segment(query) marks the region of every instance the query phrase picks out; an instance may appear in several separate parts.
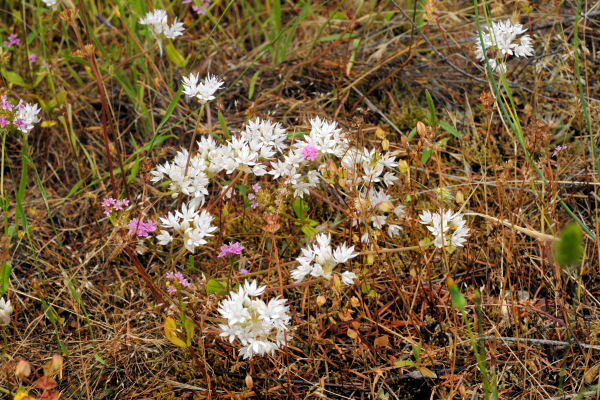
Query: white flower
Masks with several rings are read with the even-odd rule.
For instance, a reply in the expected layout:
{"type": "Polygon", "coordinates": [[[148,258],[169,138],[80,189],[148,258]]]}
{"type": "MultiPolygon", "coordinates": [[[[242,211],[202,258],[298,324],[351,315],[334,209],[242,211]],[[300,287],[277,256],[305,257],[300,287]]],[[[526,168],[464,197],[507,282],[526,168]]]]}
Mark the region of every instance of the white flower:
{"type": "Polygon", "coordinates": [[[331,235],[322,233],[315,237],[316,243],[309,247],[301,249],[302,255],[296,259],[300,265],[290,273],[292,277],[297,283],[301,281],[309,274],[314,277],[324,277],[327,281],[331,279],[334,268],[339,264],[342,264],[355,257],[359,254],[354,252],[354,246],[349,247],[344,243],[333,251],[330,244],[331,240],[331,235]]]}
{"type": "Polygon", "coordinates": [[[174,214],[169,212],[167,216],[160,219],[162,229],[157,236],[158,244],[165,245],[173,241],[173,236],[166,230],[171,229],[175,232],[180,234],[184,247],[189,251],[193,253],[197,247],[207,243],[206,238],[212,236],[212,233],[218,228],[212,225],[212,216],[206,209],[199,212],[191,201],[189,204],[182,204],[182,209],[174,214]]]}
{"type": "Polygon", "coordinates": [[[19,119],[23,122],[25,126],[23,128],[19,128],[22,132],[27,133],[33,129],[35,125],[34,124],[38,123],[40,120],[39,114],[41,110],[38,104],[25,103],[17,105],[17,111],[15,115],[15,120],[19,119]]]}
{"type": "Polygon", "coordinates": [[[139,23],[143,25],[148,25],[148,26],[154,37],[158,42],[161,55],[162,55],[162,40],[166,38],[173,39],[183,34],[184,29],[184,25],[175,18],[175,19],[172,25],[168,24],[167,12],[161,8],[147,13],[144,17],[139,19],[139,23]]]}
{"type": "Polygon", "coordinates": [[[387,153],[382,154],[373,149],[364,148],[360,150],[357,148],[350,148],[344,155],[341,161],[342,166],[348,171],[348,177],[347,182],[349,185],[370,184],[383,182],[387,186],[391,186],[398,179],[391,170],[384,173],[385,169],[395,169],[397,166],[396,158],[387,153]]]}
{"type": "Polygon", "coordinates": [[[388,224],[387,220],[388,216],[387,212],[392,212],[397,217],[404,215],[404,206],[401,205],[393,206],[394,199],[384,190],[372,188],[359,194],[359,196],[355,201],[356,217],[352,222],[353,226],[360,224],[364,225],[366,229],[361,238],[362,243],[369,243],[370,239],[368,228],[370,226],[375,229],[382,230],[386,224],[388,228],[387,232],[389,237],[393,237],[399,234],[402,228],[398,225],[392,224],[388,224]]]}
{"type": "Polygon", "coordinates": [[[57,0],[42,0],[43,3],[48,7],[52,7],[56,5],[57,4],[57,0]]]}
{"type": "Polygon", "coordinates": [[[453,213],[449,210],[443,210],[440,212],[432,213],[426,210],[419,215],[422,224],[427,225],[427,229],[435,236],[434,244],[438,249],[447,246],[462,247],[469,233],[469,228],[465,226],[466,223],[461,214],[457,213],[453,213]]]}
{"type": "Polygon", "coordinates": [[[0,298],[0,321],[1,321],[6,325],[10,324],[11,315],[13,311],[13,308],[11,304],[10,300],[5,301],[4,298],[0,298]]]}
{"type": "MultiPolygon", "coordinates": [[[[520,24],[514,24],[508,19],[504,21],[492,22],[491,30],[486,26],[482,27],[486,32],[482,32],[483,40],[488,56],[490,64],[493,70],[497,70],[504,69],[504,62],[509,56],[526,57],[533,55],[533,49],[531,37],[527,35],[520,36],[528,30],[520,24]],[[499,62],[495,61],[498,57],[499,62]]],[[[479,60],[485,59],[479,36],[475,37],[476,45],[476,55],[479,60]]]]}
{"type": "Polygon", "coordinates": [[[343,283],[349,286],[353,284],[355,278],[356,280],[357,276],[354,272],[348,271],[346,271],[341,275],[343,283]]]}
{"type": "Polygon", "coordinates": [[[243,346],[238,353],[245,359],[251,358],[255,355],[271,354],[284,344],[285,333],[288,329],[290,319],[289,308],[286,304],[286,299],[275,298],[266,303],[257,297],[264,292],[265,286],[259,287],[255,281],[250,282],[246,281],[239,288],[237,292],[231,292],[228,298],[221,301],[218,311],[227,320],[227,324],[220,324],[221,336],[228,338],[231,343],[237,338],[243,346]]]}
{"type": "Polygon", "coordinates": [[[199,74],[195,74],[191,73],[188,77],[183,77],[183,84],[184,86],[183,93],[190,97],[195,97],[202,104],[204,104],[215,99],[214,94],[224,83],[224,82],[214,75],[208,74],[203,81],[199,81],[199,74]]]}

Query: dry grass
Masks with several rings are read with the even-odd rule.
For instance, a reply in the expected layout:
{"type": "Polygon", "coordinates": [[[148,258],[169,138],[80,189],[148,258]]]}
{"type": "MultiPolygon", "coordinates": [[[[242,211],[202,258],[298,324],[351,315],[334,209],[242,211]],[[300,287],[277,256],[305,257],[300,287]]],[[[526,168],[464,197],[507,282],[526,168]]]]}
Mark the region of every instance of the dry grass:
{"type": "MultiPolygon", "coordinates": [[[[322,4],[301,22],[282,63],[276,64],[264,45],[269,42],[243,2],[215,1],[208,17],[199,18],[186,6],[173,2],[170,15],[185,16],[186,33],[174,43],[183,55],[193,54],[188,66],[180,68],[154,50],[142,54],[132,37],[133,33],[144,49],[154,43],[133,29],[137,15],[115,16],[111,2],[81,1],[78,26],[85,43],[97,37],[96,56],[109,102],[110,149],[115,166],[150,141],[184,74],[218,72],[228,85],[215,104],[234,133],[251,117],[258,116],[281,122],[291,133],[309,130],[308,120],[316,115],[338,121],[356,144],[383,147],[376,128],[383,128],[391,151],[409,167],[391,193],[407,207],[401,235],[393,240],[382,236],[375,247],[361,246],[346,216],[328,204],[340,204],[326,184],[310,202],[310,218],[330,227],[340,241],[353,242],[364,254],[355,261],[365,273],[351,289],[337,290],[318,285],[285,288],[296,328],[288,335],[288,347],[271,356],[242,361],[235,346],[221,339],[210,318],[216,315],[216,301],[209,302],[203,274],[189,269],[188,314],[196,324],[193,354],[168,342],[163,331],[164,317],[176,308],[164,290],[164,274],[175,266],[175,259],[154,250],[154,241],[137,242],[113,227],[103,216],[100,201],[111,193],[101,119],[101,97],[89,65],[71,55],[79,46],[72,29],[54,13],[9,0],[2,11],[1,38],[14,30],[23,40],[28,32],[37,32],[28,48],[41,58],[43,41],[52,69],[33,90],[3,82],[0,92],[45,103],[44,126],[30,134],[28,155],[31,159],[23,206],[31,232],[25,234],[17,213],[15,194],[22,172],[20,137],[7,137],[4,182],[11,203],[6,218],[19,232],[3,241],[2,256],[13,265],[8,295],[15,307],[12,323],[4,329],[7,341],[0,373],[0,387],[12,392],[34,381],[18,382],[13,372],[20,357],[40,367],[64,346],[65,364],[57,389],[63,398],[101,399],[178,398],[482,398],[482,379],[462,318],[453,307],[445,278],[452,275],[466,299],[468,316],[484,337],[488,369],[495,372],[500,398],[568,399],[599,381],[598,320],[600,313],[597,242],[587,236],[582,263],[571,269],[560,269],[552,259],[553,240],[571,217],[557,204],[560,197],[593,232],[600,232],[597,214],[598,184],[574,79],[572,41],[575,5],[540,2],[490,2],[493,18],[516,16],[534,32],[536,57],[509,62],[509,79],[528,148],[549,183],[541,182],[496,107],[484,104],[491,91],[483,68],[474,58],[474,12],[472,3],[424,1],[423,30],[416,30],[391,2],[331,2],[322,4]],[[447,207],[464,210],[472,233],[465,247],[448,256],[433,248],[407,251],[427,235],[417,216],[421,210],[439,208],[446,200],[447,207]],[[438,137],[451,137],[424,165],[420,157],[430,138],[405,139],[416,123],[427,119],[426,89],[433,95],[439,119],[453,124],[464,137],[460,141],[439,130],[438,137]],[[433,379],[411,366],[395,367],[395,360],[414,360],[413,345],[421,343],[419,365],[433,372],[433,379]],[[474,290],[482,291],[481,318],[476,318],[474,290]],[[111,21],[119,35],[93,17],[96,13],[111,21]],[[568,150],[552,158],[554,146],[566,142],[568,150]],[[326,295],[326,306],[317,306],[317,295],[326,295]],[[45,192],[46,201],[35,178],[34,166],[45,192]],[[442,187],[449,192],[445,201],[437,194],[442,187]],[[353,54],[354,39],[360,40],[360,49],[353,54]],[[141,270],[154,282],[150,287],[141,270]]],[[[235,197],[214,207],[219,233],[195,253],[194,267],[215,277],[227,276],[227,264],[216,256],[222,243],[240,239],[245,245],[244,266],[278,294],[280,271],[289,286],[289,269],[305,242],[290,206],[265,199],[281,209],[279,229],[271,237],[263,215],[243,208],[243,201],[235,197]]],[[[190,143],[194,131],[196,106],[181,99],[160,133],[175,135],[141,155],[138,175],[115,173],[116,189],[155,219],[173,208],[177,202],[159,195],[148,181],[147,171],[190,143]]],[[[580,37],[588,52],[580,55],[593,128],[597,126],[599,105],[596,6],[587,5],[592,16],[580,22],[580,37]]],[[[33,80],[23,47],[1,55],[6,68],[33,80]]],[[[302,7],[284,3],[283,25],[299,15],[302,7]]],[[[254,5],[259,19],[267,20],[270,11],[254,5]]],[[[214,132],[223,133],[214,111],[214,132]]]]}

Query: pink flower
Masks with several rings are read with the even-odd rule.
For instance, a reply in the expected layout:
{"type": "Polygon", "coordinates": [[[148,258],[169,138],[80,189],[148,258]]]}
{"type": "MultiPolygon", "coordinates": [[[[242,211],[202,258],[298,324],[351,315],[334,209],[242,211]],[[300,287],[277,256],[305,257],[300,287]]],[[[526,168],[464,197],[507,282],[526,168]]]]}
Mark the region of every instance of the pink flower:
{"type": "Polygon", "coordinates": [[[167,273],[166,276],[167,279],[171,280],[175,279],[174,275],[175,274],[171,271],[167,273]]]}
{"type": "Polygon", "coordinates": [[[176,293],[178,291],[171,285],[170,284],[167,288],[167,292],[172,295],[176,293]]]}
{"type": "Polygon", "coordinates": [[[313,161],[317,158],[318,154],[318,150],[315,146],[311,145],[306,145],[302,150],[302,156],[308,160],[313,161]]]}
{"type": "Polygon", "coordinates": [[[12,33],[14,34],[9,35],[8,39],[4,41],[4,45],[7,47],[11,47],[12,45],[16,45],[20,43],[20,40],[17,35],[17,34],[12,33]]]}
{"type": "Polygon", "coordinates": [[[12,122],[18,127],[18,128],[24,131],[27,130],[27,125],[24,121],[23,119],[19,118],[12,122]]]}
{"type": "Polygon", "coordinates": [[[242,275],[246,275],[250,272],[247,269],[243,268],[242,267],[239,271],[240,274],[242,275]]]}
{"type": "Polygon", "coordinates": [[[567,145],[560,145],[556,146],[552,155],[552,157],[555,157],[563,151],[567,149],[567,145]]]}
{"type": "Polygon", "coordinates": [[[4,110],[11,111],[13,110],[13,106],[11,102],[7,100],[7,96],[6,95],[2,95],[0,98],[0,107],[4,110]]]}
{"type": "Polygon", "coordinates": [[[0,116],[0,128],[4,128],[5,125],[10,124],[10,121],[5,118],[4,116],[0,116]]]}
{"type": "Polygon", "coordinates": [[[253,185],[252,184],[252,188],[254,192],[258,192],[261,188],[261,186],[257,183],[253,185]]]}
{"type": "Polygon", "coordinates": [[[224,257],[234,255],[240,255],[243,249],[245,248],[238,242],[234,243],[230,243],[229,245],[225,244],[222,245],[218,257],[224,257]]]}
{"type": "Polygon", "coordinates": [[[183,0],[182,3],[183,4],[189,4],[193,1],[191,0],[183,0]]]}
{"type": "Polygon", "coordinates": [[[253,201],[251,204],[251,208],[256,209],[259,205],[260,204],[256,201],[253,201]]]}
{"type": "Polygon", "coordinates": [[[257,197],[252,193],[249,193],[251,194],[247,194],[249,195],[247,196],[249,200],[253,200],[257,197]]]}
{"type": "Polygon", "coordinates": [[[36,61],[36,54],[32,53],[29,56],[29,60],[31,63],[35,63],[36,61]]]}
{"type": "Polygon", "coordinates": [[[128,224],[131,234],[135,234],[139,237],[146,237],[152,232],[156,231],[156,222],[149,220],[146,222],[137,218],[132,218],[128,224]]]}

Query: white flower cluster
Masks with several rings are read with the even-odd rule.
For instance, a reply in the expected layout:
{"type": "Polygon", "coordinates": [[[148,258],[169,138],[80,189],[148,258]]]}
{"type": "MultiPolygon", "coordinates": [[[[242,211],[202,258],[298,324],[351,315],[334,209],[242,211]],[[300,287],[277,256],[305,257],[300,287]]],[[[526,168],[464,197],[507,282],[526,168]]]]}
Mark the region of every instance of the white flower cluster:
{"type": "Polygon", "coordinates": [[[236,292],[230,293],[229,297],[220,302],[219,311],[223,318],[227,319],[227,324],[220,324],[221,336],[227,337],[231,343],[237,338],[243,346],[238,352],[245,360],[257,355],[271,354],[286,343],[284,334],[288,329],[290,318],[288,313],[289,308],[286,304],[286,299],[275,298],[266,303],[257,297],[264,293],[265,286],[258,287],[256,281],[249,282],[245,281],[236,292]]]}
{"type": "Polygon", "coordinates": [[[277,160],[271,163],[271,169],[269,173],[275,179],[281,178],[294,189],[294,196],[302,197],[309,193],[309,189],[314,187],[318,184],[320,175],[318,170],[313,169],[312,165],[303,153],[303,150],[307,147],[313,147],[318,153],[312,161],[321,161],[325,155],[330,155],[341,158],[348,148],[348,141],[345,135],[341,131],[336,122],[329,122],[318,118],[310,120],[311,127],[311,131],[295,144],[288,154],[284,156],[283,160],[277,160]]]}
{"type": "Polygon", "coordinates": [[[217,144],[211,136],[201,138],[197,143],[199,150],[195,155],[190,157],[188,150],[183,148],[179,151],[171,162],[165,162],[150,173],[153,175],[151,182],[158,182],[168,177],[170,184],[169,188],[173,197],[177,197],[181,193],[192,198],[190,203],[194,208],[203,205],[208,192],[209,179],[214,176],[223,169],[215,159],[219,157],[219,150],[217,144]]]}
{"type": "MultiPolygon", "coordinates": [[[[403,216],[405,207],[401,205],[394,206],[392,197],[382,189],[371,188],[367,191],[363,191],[355,201],[355,208],[357,213],[357,217],[353,219],[353,226],[357,226],[359,223],[367,226],[370,224],[373,229],[382,230],[387,224],[387,235],[391,238],[399,234],[402,228],[396,224],[389,224],[387,220],[390,211],[397,217],[403,216]]],[[[368,244],[370,241],[370,235],[367,228],[361,236],[361,241],[368,244]]]]}
{"type": "Polygon", "coordinates": [[[222,171],[231,174],[236,171],[252,173],[256,176],[266,175],[266,166],[263,162],[273,159],[275,155],[286,147],[285,141],[287,137],[285,131],[279,124],[257,118],[246,125],[245,130],[225,144],[218,144],[210,137],[205,137],[197,142],[198,148],[198,153],[189,158],[189,152],[184,149],[178,152],[174,159],[159,166],[152,172],[152,182],[158,182],[166,178],[170,181],[170,189],[175,197],[180,193],[192,197],[191,204],[196,207],[202,205],[208,192],[207,188],[211,178],[222,171]]]}
{"type": "Polygon", "coordinates": [[[188,77],[183,77],[183,93],[190,97],[194,97],[202,104],[204,104],[215,99],[214,93],[225,83],[216,76],[207,75],[203,81],[199,81],[199,74],[195,74],[191,73],[188,77]]]}
{"type": "MultiPolygon", "coordinates": [[[[296,269],[291,272],[291,276],[296,282],[300,282],[308,275],[318,278],[322,277],[329,281],[332,277],[333,270],[338,264],[342,264],[355,257],[359,254],[354,252],[354,246],[349,247],[344,243],[333,250],[330,243],[331,239],[331,235],[321,233],[316,236],[316,243],[309,247],[301,249],[302,255],[296,259],[300,264],[296,269]]],[[[341,274],[342,280],[346,285],[352,285],[357,275],[349,270],[341,274]]]]}
{"type": "Polygon", "coordinates": [[[166,245],[173,240],[173,236],[165,229],[170,229],[181,234],[184,246],[189,251],[193,253],[196,247],[207,243],[205,238],[210,236],[218,228],[211,224],[213,217],[208,211],[204,210],[200,212],[192,205],[187,205],[184,203],[181,210],[174,213],[169,212],[166,218],[160,218],[161,224],[163,228],[157,237],[159,245],[166,245]]]}
{"type": "Polygon", "coordinates": [[[10,323],[11,317],[13,310],[10,300],[5,301],[4,298],[0,298],[0,320],[3,324],[7,325],[10,323]]]}
{"type": "MultiPolygon", "coordinates": [[[[533,56],[532,38],[528,35],[519,36],[528,31],[520,24],[514,24],[508,19],[504,21],[492,22],[491,31],[488,26],[483,27],[486,32],[482,32],[483,40],[488,56],[491,68],[496,71],[501,69],[505,71],[504,61],[510,56],[521,57],[533,56]]],[[[479,36],[476,36],[476,55],[479,60],[485,60],[479,36]]]]}
{"type": "Polygon", "coordinates": [[[366,185],[378,183],[383,183],[389,187],[398,179],[394,173],[390,171],[397,168],[396,158],[387,153],[381,154],[374,149],[363,148],[362,150],[355,148],[351,148],[345,154],[341,161],[342,166],[345,167],[348,173],[348,185],[366,185]],[[385,168],[389,169],[384,174],[385,168]]]}
{"type": "Polygon", "coordinates": [[[434,244],[438,249],[447,246],[462,247],[469,233],[469,228],[465,226],[466,223],[461,214],[453,212],[449,210],[444,210],[435,213],[425,210],[419,216],[422,224],[428,225],[427,228],[435,237],[434,244]]]}
{"type": "Polygon", "coordinates": [[[147,13],[144,17],[139,19],[139,23],[143,25],[148,25],[154,37],[158,42],[160,51],[162,56],[162,39],[174,39],[177,37],[182,35],[184,30],[184,26],[183,22],[179,22],[176,17],[171,25],[168,24],[168,19],[167,12],[161,8],[147,13]]]}
{"type": "Polygon", "coordinates": [[[57,4],[57,0],[42,0],[43,3],[48,7],[52,7],[56,5],[57,4]]]}

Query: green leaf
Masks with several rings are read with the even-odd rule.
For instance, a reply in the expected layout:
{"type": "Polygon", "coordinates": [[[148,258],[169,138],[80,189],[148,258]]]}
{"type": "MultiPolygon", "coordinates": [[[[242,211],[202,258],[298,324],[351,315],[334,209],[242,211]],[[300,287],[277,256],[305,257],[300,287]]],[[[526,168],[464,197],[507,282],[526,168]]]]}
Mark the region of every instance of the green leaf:
{"type": "Polygon", "coordinates": [[[100,355],[97,351],[94,356],[95,359],[101,364],[105,366],[106,366],[106,362],[105,361],[100,355]]]}
{"type": "Polygon", "coordinates": [[[431,96],[428,90],[426,90],[426,99],[428,104],[429,110],[429,123],[434,129],[437,125],[437,120],[435,108],[432,97],[431,96]]]}
{"type": "Polygon", "coordinates": [[[432,154],[433,154],[433,150],[426,148],[424,148],[422,154],[421,160],[423,164],[426,164],[429,160],[430,159],[432,154]]]}
{"type": "Polygon", "coordinates": [[[251,99],[252,99],[255,89],[256,82],[260,73],[262,70],[258,69],[253,75],[250,82],[249,89],[248,98],[251,99]]]}
{"type": "Polygon", "coordinates": [[[0,296],[2,296],[7,293],[9,285],[10,275],[11,275],[12,267],[11,263],[8,261],[4,261],[1,268],[0,273],[0,296]]]}
{"type": "Polygon", "coordinates": [[[306,236],[311,237],[315,236],[318,232],[319,231],[308,224],[301,226],[301,230],[306,236]]]}
{"type": "Polygon", "coordinates": [[[194,324],[192,320],[190,319],[186,319],[184,323],[184,327],[186,332],[186,342],[188,347],[190,346],[194,336],[194,324]]]}
{"type": "Polygon", "coordinates": [[[0,71],[0,72],[5,79],[10,83],[14,85],[20,86],[28,88],[31,86],[27,84],[26,84],[22,77],[17,73],[12,71],[9,71],[3,68],[0,71]]]}
{"type": "Polygon", "coordinates": [[[452,278],[448,278],[446,282],[450,293],[453,305],[457,309],[462,312],[466,305],[466,300],[460,291],[458,287],[452,278]]]}
{"type": "Polygon", "coordinates": [[[223,115],[220,110],[219,112],[218,110],[218,117],[223,133],[227,139],[230,139],[230,135],[229,130],[223,115]]]}
{"type": "Polygon", "coordinates": [[[410,141],[415,136],[417,132],[416,127],[414,127],[410,132],[408,136],[407,137],[407,141],[410,141]]]}
{"type": "Polygon", "coordinates": [[[399,361],[395,361],[394,364],[396,366],[403,367],[410,366],[412,367],[416,367],[415,363],[413,361],[409,360],[397,360],[399,361]]]}
{"type": "Polygon", "coordinates": [[[457,138],[460,139],[462,139],[462,135],[457,131],[455,127],[444,121],[439,121],[438,123],[440,127],[457,138]]]}
{"type": "Polygon", "coordinates": [[[570,223],[561,232],[559,241],[556,243],[555,252],[555,259],[558,264],[563,267],[571,266],[577,264],[580,260],[583,254],[583,238],[581,230],[578,225],[574,223],[570,223]]]}
{"type": "Polygon", "coordinates": [[[206,290],[207,289],[207,294],[216,294],[222,291],[227,289],[227,284],[222,282],[220,282],[214,279],[210,279],[207,284],[206,290]]]}
{"type": "Polygon", "coordinates": [[[165,48],[168,57],[176,66],[180,67],[184,67],[187,63],[187,59],[184,59],[184,58],[181,54],[174,46],[172,42],[173,41],[167,41],[165,48]]]}
{"type": "Polygon", "coordinates": [[[305,220],[306,218],[306,212],[308,211],[309,207],[307,203],[301,198],[299,197],[295,197],[293,204],[293,209],[298,219],[305,220]]]}

